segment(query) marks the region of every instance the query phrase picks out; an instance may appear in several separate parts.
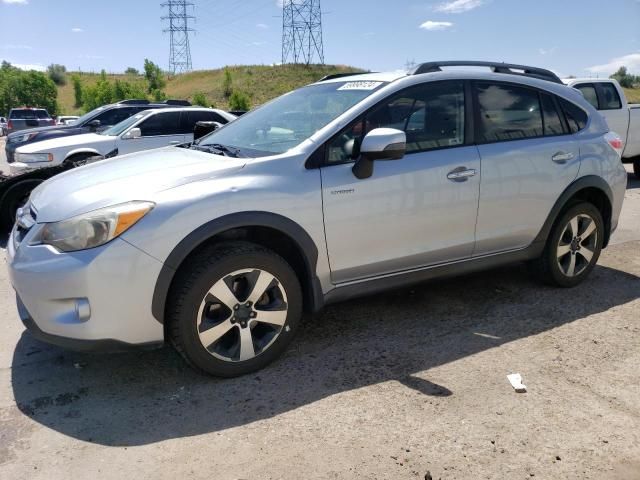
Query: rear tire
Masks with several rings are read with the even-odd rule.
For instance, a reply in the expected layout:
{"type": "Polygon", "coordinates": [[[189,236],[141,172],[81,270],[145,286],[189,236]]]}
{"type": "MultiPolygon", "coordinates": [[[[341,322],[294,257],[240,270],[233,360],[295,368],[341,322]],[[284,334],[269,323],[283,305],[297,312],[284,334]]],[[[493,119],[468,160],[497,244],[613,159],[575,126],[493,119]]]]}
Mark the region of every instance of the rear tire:
{"type": "Polygon", "coordinates": [[[636,178],[639,179],[640,179],[640,158],[638,158],[634,160],[633,165],[633,170],[636,178]]]}
{"type": "Polygon", "coordinates": [[[302,315],[302,292],[297,276],[287,262],[274,252],[255,244],[243,242],[236,242],[207,248],[190,257],[177,273],[170,292],[167,306],[168,336],[169,341],[191,366],[208,374],[224,377],[232,377],[249,373],[261,369],[277,358],[288,346],[298,329],[302,315]]]}
{"type": "Polygon", "coordinates": [[[601,213],[593,204],[584,202],[572,205],[564,211],[556,221],[547,240],[543,253],[539,258],[530,262],[531,269],[535,276],[546,284],[559,287],[573,287],[583,282],[593,269],[601,253],[605,230],[601,213]]]}

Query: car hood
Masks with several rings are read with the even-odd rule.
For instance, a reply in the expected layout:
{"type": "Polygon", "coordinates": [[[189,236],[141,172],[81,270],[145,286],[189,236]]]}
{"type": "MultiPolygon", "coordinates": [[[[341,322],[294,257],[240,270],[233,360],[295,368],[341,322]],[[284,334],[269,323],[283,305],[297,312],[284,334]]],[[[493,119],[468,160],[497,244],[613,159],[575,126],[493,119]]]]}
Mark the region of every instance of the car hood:
{"type": "Polygon", "coordinates": [[[77,135],[61,137],[28,143],[17,148],[15,152],[24,153],[44,153],[53,152],[62,147],[67,151],[75,147],[80,147],[85,146],[89,147],[104,144],[114,144],[117,137],[113,136],[106,136],[93,133],[86,133],[77,135]]]}
{"type": "Polygon", "coordinates": [[[59,130],[62,132],[69,129],[78,128],[77,124],[72,126],[70,125],[65,126],[61,125],[54,125],[56,126],[34,127],[36,128],[23,129],[15,133],[11,133],[8,137],[19,136],[26,134],[42,132],[53,132],[59,130]]]}
{"type": "Polygon", "coordinates": [[[246,159],[226,157],[177,147],[167,147],[103,160],[65,172],[48,180],[36,188],[31,194],[30,203],[37,213],[37,222],[51,222],[65,219],[100,208],[136,200],[154,200],[155,193],[196,181],[224,175],[242,169],[246,163],[246,159]]]}

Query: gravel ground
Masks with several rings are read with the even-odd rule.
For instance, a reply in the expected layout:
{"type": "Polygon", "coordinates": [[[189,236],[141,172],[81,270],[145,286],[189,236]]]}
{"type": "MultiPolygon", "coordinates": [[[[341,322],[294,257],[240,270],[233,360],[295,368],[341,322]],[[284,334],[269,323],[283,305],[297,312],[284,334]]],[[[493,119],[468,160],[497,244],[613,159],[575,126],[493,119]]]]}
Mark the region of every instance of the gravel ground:
{"type": "Polygon", "coordinates": [[[191,372],[171,349],[113,355],[76,354],[36,342],[20,325],[5,270],[0,268],[0,316],[4,333],[0,339],[0,479],[134,478],[259,479],[424,479],[428,472],[435,479],[640,479],[640,208],[640,182],[631,179],[620,228],[587,283],[571,290],[551,289],[532,282],[521,265],[443,281],[332,306],[323,315],[307,323],[297,341],[282,359],[259,373],[231,380],[210,379],[191,372]],[[529,392],[516,394],[505,377],[511,372],[521,373],[529,392]]]}

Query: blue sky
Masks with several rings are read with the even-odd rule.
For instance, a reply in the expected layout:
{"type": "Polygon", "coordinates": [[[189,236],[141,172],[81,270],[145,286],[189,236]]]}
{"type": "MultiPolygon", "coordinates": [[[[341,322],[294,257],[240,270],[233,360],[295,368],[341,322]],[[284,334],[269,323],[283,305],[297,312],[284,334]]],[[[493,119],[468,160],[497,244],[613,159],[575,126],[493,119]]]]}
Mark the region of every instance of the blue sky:
{"type": "MultiPolygon", "coordinates": [[[[392,2],[368,0],[322,0],[326,63],[352,65],[373,70],[394,70],[403,68],[406,62],[451,59],[484,59],[528,64],[550,68],[563,75],[608,75],[622,63],[640,75],[640,0],[396,0],[392,2]]],[[[145,56],[167,68],[169,37],[162,32],[160,0],[0,0],[0,58],[16,64],[42,66],[58,62],[74,70],[120,72],[130,65],[140,70],[145,56]]],[[[194,69],[216,68],[228,64],[270,64],[279,62],[281,55],[281,11],[278,0],[192,0],[197,21],[193,26],[198,31],[190,38],[194,69]]]]}

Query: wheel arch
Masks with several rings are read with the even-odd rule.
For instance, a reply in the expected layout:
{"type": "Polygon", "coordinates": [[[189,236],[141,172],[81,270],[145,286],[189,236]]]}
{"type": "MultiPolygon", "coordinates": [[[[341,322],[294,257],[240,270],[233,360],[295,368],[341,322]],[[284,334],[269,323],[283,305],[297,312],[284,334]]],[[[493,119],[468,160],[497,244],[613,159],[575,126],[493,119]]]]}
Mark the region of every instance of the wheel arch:
{"type": "Polygon", "coordinates": [[[299,278],[303,292],[305,312],[313,313],[319,311],[323,304],[322,290],[316,272],[318,249],[311,237],[299,224],[283,216],[268,212],[253,211],[227,215],[206,223],[184,237],[174,248],[166,259],[157,279],[152,299],[152,314],[157,321],[164,324],[166,301],[174,279],[180,267],[188,257],[203,248],[217,242],[224,242],[236,240],[249,241],[273,250],[289,262],[299,278]]]}
{"type": "Polygon", "coordinates": [[[586,201],[593,204],[601,212],[605,227],[605,233],[603,247],[604,249],[608,244],[611,233],[611,226],[613,195],[610,186],[600,177],[593,175],[588,175],[577,179],[570,185],[566,188],[554,205],[543,226],[533,243],[545,244],[554,224],[558,218],[566,208],[577,201],[586,201]]]}
{"type": "Polygon", "coordinates": [[[63,162],[67,162],[75,156],[82,155],[87,155],[92,156],[96,155],[100,155],[102,154],[95,149],[83,147],[83,148],[76,149],[69,152],[68,153],[65,157],[63,161],[63,162]]]}

